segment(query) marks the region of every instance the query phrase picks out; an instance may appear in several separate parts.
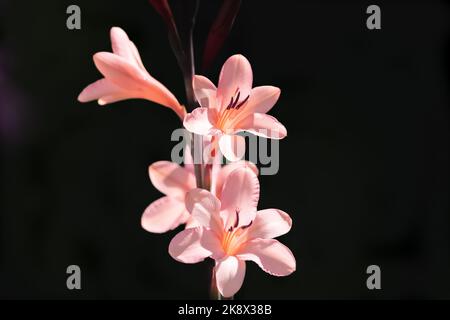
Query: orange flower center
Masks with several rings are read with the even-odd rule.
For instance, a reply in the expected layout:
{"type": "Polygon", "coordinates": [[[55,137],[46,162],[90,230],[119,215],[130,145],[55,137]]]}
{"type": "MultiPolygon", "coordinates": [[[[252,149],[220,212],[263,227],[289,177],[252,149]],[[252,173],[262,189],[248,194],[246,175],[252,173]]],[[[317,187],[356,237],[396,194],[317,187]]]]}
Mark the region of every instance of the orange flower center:
{"type": "Polygon", "coordinates": [[[246,105],[248,101],[250,96],[248,96],[243,100],[239,102],[240,96],[240,92],[238,87],[235,94],[231,99],[227,107],[223,109],[221,113],[219,114],[219,118],[217,127],[221,129],[224,133],[228,128],[232,128],[236,121],[237,116],[240,112],[238,111],[246,105]]]}
{"type": "Polygon", "coordinates": [[[222,247],[227,255],[233,255],[238,252],[240,247],[247,239],[248,234],[247,233],[247,228],[251,226],[252,222],[245,226],[238,227],[239,223],[239,209],[236,209],[236,220],[233,226],[230,226],[228,230],[225,231],[222,240],[222,247]]]}

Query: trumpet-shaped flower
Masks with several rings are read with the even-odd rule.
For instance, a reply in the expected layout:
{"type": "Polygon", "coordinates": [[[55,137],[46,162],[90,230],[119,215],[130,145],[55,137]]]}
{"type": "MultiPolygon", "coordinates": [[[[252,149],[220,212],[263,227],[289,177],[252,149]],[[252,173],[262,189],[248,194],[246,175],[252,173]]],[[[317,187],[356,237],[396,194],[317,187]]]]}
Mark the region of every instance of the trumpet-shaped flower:
{"type": "Polygon", "coordinates": [[[287,276],[296,270],[296,262],[291,250],[273,238],[283,235],[290,230],[292,222],[288,214],[277,209],[256,210],[259,197],[259,183],[256,175],[247,168],[240,168],[233,171],[228,177],[223,187],[220,200],[208,191],[200,189],[191,190],[186,197],[186,206],[200,226],[198,227],[184,230],[174,237],[169,246],[169,254],[178,261],[186,263],[197,263],[210,256],[216,261],[215,270],[217,288],[224,297],[233,296],[241,287],[244,279],[246,267],[245,261],[252,261],[259,265],[265,272],[277,276],[287,276]]]}
{"type": "Polygon", "coordinates": [[[181,105],[173,94],[162,84],[150,75],[144,67],[138,51],[134,43],[130,41],[125,31],[118,27],[112,27],[110,33],[113,53],[107,52],[101,52],[94,54],[93,59],[97,68],[101,73],[105,77],[89,85],[79,94],[78,99],[81,102],[87,102],[97,100],[99,105],[103,105],[127,99],[145,99],[162,105],[172,109],[182,120],[185,115],[185,108],[181,105]]]}
{"type": "MultiPolygon", "coordinates": [[[[187,166],[183,167],[175,163],[167,161],[159,161],[149,166],[149,173],[150,179],[155,188],[166,195],[151,203],[145,210],[141,219],[141,224],[144,229],[153,233],[163,233],[176,228],[182,224],[186,224],[186,228],[189,228],[198,226],[197,222],[190,214],[186,208],[185,203],[186,194],[190,191],[196,188],[196,181],[192,166],[187,166]]],[[[218,170],[216,176],[214,177],[217,195],[219,195],[225,180],[229,174],[237,168],[247,167],[255,173],[259,172],[253,163],[246,161],[237,161],[224,166],[218,170]]]]}
{"type": "Polygon", "coordinates": [[[280,89],[272,86],[263,86],[252,88],[253,76],[251,65],[243,55],[234,55],[225,62],[221,71],[217,88],[210,80],[202,76],[195,76],[193,80],[194,92],[201,107],[197,108],[187,115],[184,120],[185,129],[197,134],[218,136],[216,140],[222,153],[227,159],[234,161],[241,158],[245,149],[245,141],[243,137],[235,134],[242,131],[247,131],[266,138],[279,139],[284,138],[287,134],[286,128],[272,116],[266,114],[276,103],[280,95],[280,89]]]}

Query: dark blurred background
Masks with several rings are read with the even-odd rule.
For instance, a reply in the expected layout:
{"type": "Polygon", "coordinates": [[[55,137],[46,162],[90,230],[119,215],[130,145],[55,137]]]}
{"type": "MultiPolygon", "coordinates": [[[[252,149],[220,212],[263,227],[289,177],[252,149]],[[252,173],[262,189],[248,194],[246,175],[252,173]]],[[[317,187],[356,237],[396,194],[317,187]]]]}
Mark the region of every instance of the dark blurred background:
{"type": "MultiPolygon", "coordinates": [[[[381,6],[382,30],[370,31],[366,28],[368,2],[266,1],[246,0],[243,4],[230,37],[208,76],[216,80],[220,67],[228,56],[242,52],[253,64],[256,85],[272,84],[282,88],[282,97],[272,112],[288,129],[288,137],[280,143],[281,163],[279,175],[261,177],[261,208],[276,207],[290,213],[295,221],[291,232],[279,239],[291,248],[297,258],[298,270],[289,277],[277,278],[260,271],[256,265],[249,263],[244,284],[236,298],[308,299],[313,298],[450,298],[450,218],[448,202],[449,178],[448,55],[448,3],[428,1],[375,3],[381,6]],[[381,266],[381,290],[369,291],[366,287],[366,267],[372,264],[381,266]]],[[[148,204],[161,196],[152,186],[147,175],[147,165],[159,160],[168,160],[174,143],[169,141],[172,130],[180,125],[175,114],[168,109],[140,100],[125,101],[100,108],[96,103],[80,104],[75,99],[86,85],[101,77],[92,62],[94,52],[110,50],[109,30],[113,25],[123,27],[139,49],[147,69],[184,101],[182,78],[167,39],[166,29],[161,19],[146,0],[124,1],[56,1],[0,1],[0,140],[1,144],[0,243],[0,298],[208,298],[210,261],[194,265],[179,264],[168,255],[167,246],[176,231],[161,235],[146,233],[140,226],[140,216],[148,204]],[[80,265],[82,272],[82,291],[66,289],[66,267],[72,264],[80,265]],[[66,29],[66,9],[71,3],[81,6],[82,30],[66,29]]],[[[207,32],[222,2],[214,0],[202,0],[196,32],[196,51],[200,57],[207,32]]]]}

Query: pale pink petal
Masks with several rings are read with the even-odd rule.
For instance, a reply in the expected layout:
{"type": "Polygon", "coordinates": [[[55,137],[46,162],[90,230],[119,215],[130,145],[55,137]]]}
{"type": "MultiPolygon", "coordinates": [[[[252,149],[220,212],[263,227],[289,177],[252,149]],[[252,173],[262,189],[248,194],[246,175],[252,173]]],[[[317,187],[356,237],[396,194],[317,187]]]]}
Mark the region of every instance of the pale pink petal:
{"type": "Polygon", "coordinates": [[[112,27],[110,31],[110,35],[112,48],[113,52],[114,53],[124,58],[128,61],[133,63],[135,62],[134,57],[134,55],[130,47],[130,41],[125,31],[119,27],[112,27]]]}
{"type": "Polygon", "coordinates": [[[245,243],[245,244],[241,246],[237,256],[240,259],[252,261],[256,263],[266,272],[275,276],[287,276],[296,270],[296,263],[295,258],[289,248],[274,239],[255,239],[245,243]]]}
{"type": "Polygon", "coordinates": [[[193,189],[187,193],[186,198],[185,204],[187,209],[191,214],[193,219],[194,219],[202,226],[210,229],[219,234],[223,231],[223,227],[219,217],[219,213],[221,205],[220,201],[212,194],[208,191],[203,189],[193,189]]]}
{"type": "Polygon", "coordinates": [[[223,134],[219,139],[219,145],[221,153],[230,161],[236,161],[240,160],[244,157],[245,153],[245,138],[241,136],[232,134],[231,135],[227,134],[223,134]]]}
{"type": "Polygon", "coordinates": [[[188,216],[186,216],[186,211],[184,203],[174,198],[165,196],[155,201],[148,206],[141,217],[141,225],[146,230],[153,233],[163,233],[174,229],[185,222],[188,216]]]}
{"type": "Polygon", "coordinates": [[[211,130],[214,128],[209,115],[208,108],[197,108],[185,116],[184,123],[184,127],[189,131],[201,135],[207,135],[211,134],[211,130]]]}
{"type": "Polygon", "coordinates": [[[260,238],[269,239],[277,237],[287,233],[291,229],[292,223],[290,216],[286,213],[280,210],[276,209],[267,209],[258,211],[254,220],[252,224],[248,229],[248,237],[251,239],[256,238],[260,238]]]}
{"type": "Polygon", "coordinates": [[[96,81],[87,86],[83,91],[79,94],[78,99],[79,102],[87,102],[100,99],[104,96],[108,96],[114,94],[116,94],[122,91],[119,87],[113,84],[105,78],[96,81]]]}
{"type": "Polygon", "coordinates": [[[171,241],[169,245],[169,254],[177,261],[190,264],[199,262],[210,256],[213,253],[202,246],[201,241],[205,229],[200,227],[201,228],[196,228],[186,229],[177,234],[171,241]]]}
{"type": "Polygon", "coordinates": [[[250,168],[238,168],[229,175],[223,187],[221,197],[221,210],[220,214],[225,226],[225,230],[227,230],[231,227],[245,226],[251,223],[255,217],[259,196],[260,187],[258,179],[255,173],[250,168]]]}
{"type": "Polygon", "coordinates": [[[243,120],[235,126],[241,130],[247,131],[256,135],[267,138],[276,139],[281,139],[287,136],[287,131],[285,127],[275,118],[269,115],[265,114],[258,113],[254,113],[243,120]]]}
{"type": "Polygon", "coordinates": [[[195,177],[192,173],[175,163],[167,161],[159,161],[149,166],[148,172],[152,183],[159,191],[171,197],[184,201],[186,192],[187,192],[195,188],[196,184],[195,177]]]}
{"type": "Polygon", "coordinates": [[[211,254],[210,257],[215,260],[219,260],[226,256],[226,253],[224,252],[221,240],[221,236],[219,235],[211,229],[203,228],[203,232],[202,237],[200,241],[202,247],[212,253],[211,254]]]}
{"type": "Polygon", "coordinates": [[[231,297],[238,292],[242,285],[244,280],[246,267],[245,266],[245,262],[240,260],[233,256],[229,256],[224,259],[219,261],[218,261],[215,267],[215,272],[217,287],[222,296],[227,297],[231,297]]]}
{"type": "Polygon", "coordinates": [[[235,117],[230,125],[232,126],[238,123],[250,115],[254,113],[259,113],[264,114],[271,110],[274,105],[278,101],[281,91],[279,88],[272,86],[260,86],[252,89],[248,102],[241,108],[239,114],[235,117]]]}
{"type": "Polygon", "coordinates": [[[196,98],[201,107],[210,108],[217,108],[216,97],[216,93],[217,89],[213,83],[207,78],[203,76],[195,75],[193,79],[193,83],[194,91],[196,98]]]}
{"type": "Polygon", "coordinates": [[[222,167],[218,170],[217,175],[215,178],[215,182],[216,194],[218,198],[220,198],[221,192],[224,184],[228,176],[235,170],[239,168],[246,167],[250,168],[257,176],[258,174],[258,170],[255,164],[251,162],[243,160],[239,160],[241,161],[232,162],[222,167]]]}
{"type": "Polygon", "coordinates": [[[230,102],[232,97],[235,97],[238,91],[240,92],[240,97],[239,101],[243,101],[248,95],[249,97],[252,88],[253,76],[251,65],[245,57],[241,55],[233,55],[225,62],[220,73],[217,94],[217,96],[221,103],[222,108],[226,107],[230,102]]]}

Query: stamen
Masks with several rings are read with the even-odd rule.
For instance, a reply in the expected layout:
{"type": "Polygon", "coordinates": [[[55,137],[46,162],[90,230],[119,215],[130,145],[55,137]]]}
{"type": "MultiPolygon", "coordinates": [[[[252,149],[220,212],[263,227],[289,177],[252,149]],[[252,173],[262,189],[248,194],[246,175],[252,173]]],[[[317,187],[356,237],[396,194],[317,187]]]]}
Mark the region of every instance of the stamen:
{"type": "Polygon", "coordinates": [[[240,90],[237,94],[235,101],[232,107],[232,108],[236,108],[237,103],[238,104],[240,96],[240,90]]]}
{"type": "Polygon", "coordinates": [[[239,224],[239,217],[240,209],[238,208],[237,207],[235,212],[236,214],[236,220],[234,226],[234,228],[237,228],[239,224]]]}
{"type": "Polygon", "coordinates": [[[243,229],[243,230],[251,226],[253,222],[253,219],[250,223],[245,226],[242,226],[241,229],[243,229]]]}
{"type": "Polygon", "coordinates": [[[234,101],[232,96],[231,99],[231,100],[229,104],[226,109],[228,110],[229,109],[233,108],[234,101]]]}
{"type": "Polygon", "coordinates": [[[240,108],[248,101],[250,96],[248,95],[243,101],[233,108],[236,108],[234,109],[239,110],[239,108],[240,108]]]}

